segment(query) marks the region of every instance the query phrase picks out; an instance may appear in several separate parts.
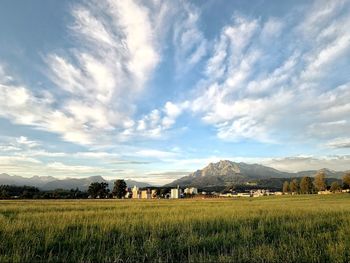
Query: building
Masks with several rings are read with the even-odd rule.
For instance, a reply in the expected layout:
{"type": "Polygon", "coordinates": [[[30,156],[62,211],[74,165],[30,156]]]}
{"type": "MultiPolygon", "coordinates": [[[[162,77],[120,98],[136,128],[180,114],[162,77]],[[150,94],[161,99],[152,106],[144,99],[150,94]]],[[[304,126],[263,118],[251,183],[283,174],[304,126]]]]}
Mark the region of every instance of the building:
{"type": "Polygon", "coordinates": [[[154,199],[158,197],[157,195],[157,191],[154,189],[152,190],[151,191],[151,198],[154,199]]]}
{"type": "Polygon", "coordinates": [[[179,187],[179,186],[176,188],[171,189],[170,198],[172,199],[176,199],[181,198],[181,195],[182,191],[179,187]]]}
{"type": "Polygon", "coordinates": [[[318,191],[318,193],[319,195],[323,195],[332,194],[332,192],[328,190],[324,190],[326,191],[318,191]]]}
{"type": "Polygon", "coordinates": [[[150,199],[155,198],[157,197],[156,192],[156,190],[147,189],[145,190],[141,190],[136,186],[134,186],[132,190],[132,198],[135,199],[150,199]]]}
{"type": "Polygon", "coordinates": [[[232,194],[234,193],[228,192],[226,193],[222,193],[218,196],[221,197],[234,197],[237,195],[232,194]]]}
{"type": "Polygon", "coordinates": [[[132,191],[129,189],[128,188],[124,198],[128,199],[131,198],[132,198],[132,191]]]}
{"type": "Polygon", "coordinates": [[[141,192],[137,186],[134,186],[132,190],[132,198],[135,199],[140,199],[141,197],[141,192]]]}
{"type": "Polygon", "coordinates": [[[187,188],[184,190],[184,194],[189,194],[194,195],[198,194],[198,189],[194,187],[189,187],[191,188],[187,188]]]}
{"type": "Polygon", "coordinates": [[[142,190],[141,194],[141,198],[144,199],[152,199],[157,197],[156,192],[156,190],[146,189],[148,190],[142,190]]]}
{"type": "Polygon", "coordinates": [[[253,190],[250,192],[252,197],[258,197],[265,196],[269,196],[270,194],[269,190],[261,189],[260,189],[253,191],[253,190]]]}
{"type": "Polygon", "coordinates": [[[144,199],[151,199],[151,195],[149,189],[145,190],[142,190],[141,193],[141,198],[144,199]]]}
{"type": "Polygon", "coordinates": [[[249,193],[237,193],[237,195],[235,196],[240,197],[251,197],[251,194],[249,193]]]}

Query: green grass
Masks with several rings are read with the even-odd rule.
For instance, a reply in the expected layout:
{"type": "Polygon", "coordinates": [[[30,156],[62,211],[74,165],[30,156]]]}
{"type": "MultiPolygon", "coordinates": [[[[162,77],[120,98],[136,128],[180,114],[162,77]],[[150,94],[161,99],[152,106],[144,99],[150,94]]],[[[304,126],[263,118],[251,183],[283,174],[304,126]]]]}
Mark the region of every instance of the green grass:
{"type": "Polygon", "coordinates": [[[181,200],[116,200],[24,201],[0,201],[0,262],[66,261],[73,262],[94,262],[98,261],[119,262],[241,262],[350,262],[350,194],[339,194],[327,196],[310,195],[306,196],[290,196],[241,199],[181,200]]]}

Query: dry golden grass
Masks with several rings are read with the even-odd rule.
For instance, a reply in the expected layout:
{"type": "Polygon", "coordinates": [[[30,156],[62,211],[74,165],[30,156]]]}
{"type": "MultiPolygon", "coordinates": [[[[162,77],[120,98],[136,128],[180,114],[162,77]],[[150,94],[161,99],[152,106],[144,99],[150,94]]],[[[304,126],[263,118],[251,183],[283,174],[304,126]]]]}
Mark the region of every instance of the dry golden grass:
{"type": "Polygon", "coordinates": [[[70,200],[0,201],[0,262],[64,261],[75,262],[178,262],[182,261],[199,262],[350,262],[350,194],[340,194],[327,196],[307,195],[241,199],[177,200],[70,200]]]}

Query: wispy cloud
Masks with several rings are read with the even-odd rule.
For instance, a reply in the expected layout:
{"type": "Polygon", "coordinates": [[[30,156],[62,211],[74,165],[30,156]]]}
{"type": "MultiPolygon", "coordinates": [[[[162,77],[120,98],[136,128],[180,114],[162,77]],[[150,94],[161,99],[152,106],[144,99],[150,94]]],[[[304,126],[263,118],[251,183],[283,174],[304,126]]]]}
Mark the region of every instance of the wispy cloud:
{"type": "Polygon", "coordinates": [[[336,155],[332,156],[323,156],[319,157],[311,156],[302,156],[279,158],[266,160],[262,163],[283,171],[294,172],[309,170],[318,170],[324,168],[331,169],[337,171],[343,171],[350,170],[350,156],[347,155],[343,156],[339,156],[336,155]]]}
{"type": "Polygon", "coordinates": [[[170,158],[174,157],[178,155],[178,153],[170,151],[165,151],[150,149],[143,149],[145,150],[140,150],[130,155],[136,156],[149,158],[164,159],[170,158]]]}
{"type": "Polygon", "coordinates": [[[333,148],[350,148],[350,138],[339,138],[332,140],[328,141],[327,146],[333,148]]]}
{"type": "Polygon", "coordinates": [[[287,20],[290,31],[281,31],[286,25],[280,20],[272,18],[266,21],[252,19],[236,14],[233,19],[233,24],[225,27],[216,41],[212,54],[207,63],[207,79],[203,81],[197,95],[193,100],[192,109],[195,113],[200,115],[205,122],[216,127],[218,137],[225,140],[236,140],[247,139],[270,142],[283,140],[287,138],[297,140],[323,139],[338,136],[343,137],[348,129],[349,116],[349,78],[344,75],[342,80],[343,84],[339,85],[340,77],[337,85],[332,78],[332,73],[339,65],[341,58],[350,54],[350,36],[347,27],[350,21],[345,12],[341,13],[341,8],[345,5],[341,0],[330,4],[325,11],[316,4],[308,11],[305,20],[287,20]],[[326,134],[316,128],[328,122],[335,124],[326,134]],[[284,54],[276,56],[276,49],[285,47],[284,54]],[[302,39],[303,43],[293,41],[293,39],[302,39]],[[320,28],[319,24],[330,26],[320,28]],[[340,127],[344,128],[340,130],[334,126],[340,127]]]}
{"type": "Polygon", "coordinates": [[[175,60],[178,74],[184,74],[197,64],[207,53],[208,46],[208,42],[200,28],[199,20],[200,16],[200,11],[195,7],[189,3],[181,2],[179,15],[181,19],[177,19],[174,25],[174,33],[173,40],[175,48],[175,60]]]}
{"type": "Polygon", "coordinates": [[[103,134],[104,139],[100,137],[100,142],[113,136],[117,137],[133,123],[132,116],[135,110],[134,101],[140,94],[160,59],[157,40],[154,30],[156,21],[151,19],[150,9],[132,0],[125,1],[87,2],[85,4],[73,5],[71,12],[74,22],[68,29],[74,37],[73,49],[48,54],[46,61],[49,69],[47,73],[53,83],[67,95],[61,96],[62,91],[52,94],[46,93],[46,98],[27,87],[8,83],[8,78],[1,66],[1,76],[1,116],[11,119],[14,123],[30,125],[36,128],[60,134],[64,140],[85,145],[96,143],[95,138],[97,134],[103,134]]]}

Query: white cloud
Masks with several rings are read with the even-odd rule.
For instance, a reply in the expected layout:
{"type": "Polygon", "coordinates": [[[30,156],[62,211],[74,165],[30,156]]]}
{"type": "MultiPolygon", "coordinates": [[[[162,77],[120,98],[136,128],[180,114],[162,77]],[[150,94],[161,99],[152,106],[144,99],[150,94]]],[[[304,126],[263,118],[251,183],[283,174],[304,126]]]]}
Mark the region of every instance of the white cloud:
{"type": "MultiPolygon", "coordinates": [[[[81,130],[85,133],[107,132],[115,129],[122,130],[131,123],[130,117],[133,112],[133,101],[144,87],[144,85],[159,62],[159,55],[157,51],[157,41],[150,16],[149,9],[131,0],[126,1],[107,1],[107,3],[94,2],[94,4],[90,4],[74,7],[72,13],[76,23],[71,27],[77,40],[78,49],[71,53],[66,53],[66,59],[55,54],[50,54],[48,62],[52,70],[52,79],[58,86],[71,93],[73,97],[62,104],[63,111],[72,116],[74,120],[82,124],[81,130]],[[96,3],[98,8],[93,8],[96,3]]],[[[74,140],[76,134],[70,134],[69,138],[74,140]]]]}
{"type": "Polygon", "coordinates": [[[165,151],[150,149],[146,149],[142,150],[139,150],[134,153],[131,153],[131,155],[140,157],[151,158],[163,159],[172,158],[178,155],[178,153],[169,151],[165,151]]]}
{"type": "Polygon", "coordinates": [[[23,136],[17,137],[13,137],[1,136],[0,139],[0,154],[3,152],[18,152],[31,150],[35,150],[42,145],[41,144],[41,143],[37,141],[28,139],[27,137],[23,136]]]}
{"type": "MultiPolygon", "coordinates": [[[[27,87],[9,83],[2,66],[0,84],[0,115],[17,124],[31,125],[35,128],[59,134],[66,141],[87,145],[96,143],[96,138],[99,134],[99,143],[105,143],[113,138],[124,138],[123,133],[128,133],[128,129],[135,124],[132,118],[135,111],[134,101],[140,95],[152,73],[160,60],[157,35],[155,29],[158,25],[154,24],[163,21],[152,18],[151,9],[138,2],[131,0],[124,1],[108,1],[103,3],[96,1],[86,2],[81,5],[73,5],[71,13],[75,21],[69,29],[75,40],[73,49],[48,54],[46,61],[49,67],[47,74],[55,85],[62,90],[52,93],[46,92],[45,96],[32,91],[27,87]]],[[[152,12],[157,12],[157,8],[163,8],[163,5],[154,5],[152,12]]]]}
{"type": "Polygon", "coordinates": [[[31,140],[30,141],[27,137],[23,136],[20,136],[20,137],[16,139],[16,142],[21,145],[24,145],[30,148],[32,148],[36,147],[40,145],[38,142],[31,140]]]}
{"type": "Polygon", "coordinates": [[[0,156],[0,167],[6,166],[8,165],[25,166],[29,164],[41,164],[41,161],[38,160],[34,158],[22,156],[0,156]]]}
{"type": "Polygon", "coordinates": [[[350,148],[350,138],[338,138],[328,141],[327,146],[333,148],[350,148]]]}
{"type": "Polygon", "coordinates": [[[262,31],[260,36],[263,43],[271,41],[271,39],[277,39],[280,35],[282,32],[282,31],[284,24],[282,21],[276,18],[270,18],[263,26],[262,31]]]}
{"type": "MultiPolygon", "coordinates": [[[[212,55],[209,59],[207,63],[206,73],[208,77],[214,81],[216,80],[220,80],[220,78],[226,76],[226,78],[236,71],[235,66],[243,59],[242,55],[249,45],[252,38],[256,32],[258,28],[258,24],[256,20],[249,20],[239,15],[235,15],[233,25],[229,26],[226,26],[223,28],[219,37],[215,42],[214,49],[212,55]]],[[[243,68],[245,63],[244,62],[240,64],[243,68]]],[[[237,77],[240,74],[236,74],[237,77]]]]}
{"type": "Polygon", "coordinates": [[[177,119],[183,112],[189,108],[189,102],[187,101],[175,103],[168,101],[162,108],[153,110],[149,113],[143,116],[137,121],[130,124],[124,131],[122,135],[126,139],[135,136],[143,137],[148,138],[156,138],[165,137],[164,133],[173,127],[177,119]]]}
{"type": "Polygon", "coordinates": [[[191,110],[205,122],[215,127],[219,138],[226,140],[250,139],[265,142],[278,142],[287,138],[290,142],[294,141],[317,140],[328,140],[335,137],[344,137],[349,128],[350,116],[349,78],[346,73],[338,73],[339,77],[334,81],[334,73],[341,64],[342,58],[350,55],[350,38],[348,27],[350,21],[349,17],[339,11],[344,2],[339,1],[328,5],[328,12],[314,6],[311,10],[305,9],[309,17],[318,17],[314,20],[308,18],[304,21],[288,20],[288,25],[275,18],[270,18],[264,23],[259,20],[244,17],[236,14],[231,25],[224,27],[217,39],[207,63],[206,71],[207,77],[199,82],[199,88],[191,103],[191,110]],[[332,24],[331,28],[318,27],[318,24],[332,24]],[[326,123],[333,124],[325,129],[320,129],[326,123]],[[284,53],[278,53],[277,49],[284,48],[284,53]],[[294,42],[299,37],[303,42],[294,42]],[[289,28],[288,32],[282,30],[289,28]]]}
{"type": "MultiPolygon", "coordinates": [[[[339,16],[341,11],[343,11],[346,3],[346,1],[342,0],[326,1],[328,0],[323,0],[319,1],[314,1],[310,10],[304,14],[304,18],[297,28],[303,33],[306,38],[310,38],[310,36],[316,36],[330,24],[329,22],[333,20],[339,16]]],[[[311,38],[311,41],[315,40],[311,38]]]]}
{"type": "Polygon", "coordinates": [[[200,15],[199,11],[194,6],[187,3],[182,2],[181,7],[178,11],[178,15],[181,18],[177,20],[174,25],[174,31],[173,42],[175,49],[175,55],[176,67],[179,75],[185,73],[194,67],[206,55],[208,47],[208,42],[205,37],[203,33],[200,29],[199,22],[200,15]]]}
{"type": "Polygon", "coordinates": [[[81,165],[70,165],[59,162],[54,162],[46,164],[39,161],[35,159],[26,157],[0,156],[0,167],[1,171],[7,173],[11,175],[18,175],[28,177],[37,175],[42,176],[54,176],[59,178],[72,177],[83,177],[102,174],[108,176],[116,176],[112,169],[102,168],[104,167],[81,165]]]}
{"type": "Polygon", "coordinates": [[[334,155],[336,156],[322,156],[318,157],[314,156],[301,156],[281,158],[266,160],[262,163],[264,164],[283,171],[294,172],[309,170],[318,170],[324,168],[326,168],[337,171],[343,171],[350,170],[350,156],[346,155],[344,156],[340,156],[334,155]]]}
{"type": "Polygon", "coordinates": [[[51,170],[59,171],[63,171],[68,173],[72,175],[73,173],[74,175],[83,173],[86,174],[99,174],[104,173],[108,174],[111,172],[110,170],[99,167],[90,166],[82,165],[69,165],[59,162],[57,162],[47,163],[46,168],[47,168],[51,170]]]}

